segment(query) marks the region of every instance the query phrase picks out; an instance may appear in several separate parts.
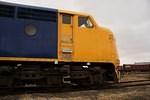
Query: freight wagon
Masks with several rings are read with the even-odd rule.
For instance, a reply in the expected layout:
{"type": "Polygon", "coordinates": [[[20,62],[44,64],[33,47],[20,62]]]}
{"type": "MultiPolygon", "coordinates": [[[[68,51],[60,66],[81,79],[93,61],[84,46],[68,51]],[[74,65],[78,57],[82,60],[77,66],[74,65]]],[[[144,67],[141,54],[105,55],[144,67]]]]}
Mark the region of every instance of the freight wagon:
{"type": "Polygon", "coordinates": [[[123,66],[120,66],[118,70],[122,72],[146,72],[150,71],[150,64],[123,64],[123,66]]]}
{"type": "Polygon", "coordinates": [[[47,87],[52,87],[56,86],[60,87],[66,83],[75,84],[84,86],[97,85],[102,85],[106,81],[111,81],[118,82],[117,66],[119,65],[119,60],[116,48],[115,39],[113,33],[108,29],[98,25],[94,20],[92,16],[88,14],[80,13],[69,11],[47,8],[16,4],[12,3],[0,2],[0,87],[11,87],[9,88],[22,87],[36,86],[38,87],[42,86],[47,87]]]}

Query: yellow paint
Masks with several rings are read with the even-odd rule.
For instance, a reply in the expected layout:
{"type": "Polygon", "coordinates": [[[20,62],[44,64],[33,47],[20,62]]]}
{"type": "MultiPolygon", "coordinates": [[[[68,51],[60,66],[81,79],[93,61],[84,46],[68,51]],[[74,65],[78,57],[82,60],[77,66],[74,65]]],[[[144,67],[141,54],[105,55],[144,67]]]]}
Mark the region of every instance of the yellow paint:
{"type": "MultiPolygon", "coordinates": [[[[65,14],[71,14],[73,17],[73,22],[71,26],[73,26],[70,28],[73,28],[73,33],[72,50],[73,50],[72,57],[72,62],[105,62],[112,63],[117,67],[119,64],[119,60],[116,48],[116,42],[112,32],[108,29],[100,26],[94,21],[93,17],[87,14],[67,11],[62,10],[60,13],[65,14]],[[89,18],[92,22],[94,26],[93,28],[82,28],[78,26],[78,16],[84,16],[89,17],[89,18]]],[[[63,33],[61,30],[59,34],[61,36],[63,33]]],[[[65,30],[66,32],[70,30],[66,28],[65,30]]],[[[63,26],[61,25],[61,28],[67,26],[63,26]]],[[[60,57],[61,59],[62,60],[66,60],[64,59],[60,57]]],[[[59,42],[61,43],[60,39],[59,42]]],[[[61,17],[63,16],[58,16],[61,17]]],[[[58,23],[60,24],[62,23],[58,23]]],[[[69,46],[68,48],[70,48],[69,46]]],[[[61,48],[58,50],[60,50],[61,48]]],[[[70,61],[69,59],[68,61],[70,61]]]]}
{"type": "Polygon", "coordinates": [[[60,61],[69,62],[105,62],[112,63],[116,66],[120,65],[119,64],[119,60],[117,52],[116,47],[115,39],[112,32],[109,29],[99,26],[98,25],[91,16],[87,14],[74,12],[68,11],[60,10],[58,16],[58,28],[59,26],[58,33],[58,59],[54,59],[38,58],[25,58],[7,57],[0,57],[0,60],[17,61],[35,61],[48,62],[52,62],[56,60],[60,61]],[[92,22],[94,26],[93,28],[82,28],[78,26],[78,16],[87,16],[92,22]],[[62,14],[70,14],[72,17],[71,24],[69,25],[62,24],[62,14]],[[72,52],[68,53],[63,53],[63,50],[72,50],[72,52]],[[69,57],[69,59],[64,57],[64,55],[69,57]]]}
{"type": "Polygon", "coordinates": [[[0,57],[0,61],[25,61],[34,62],[32,61],[39,62],[53,62],[58,59],[54,59],[40,58],[30,58],[16,57],[0,57]]]}

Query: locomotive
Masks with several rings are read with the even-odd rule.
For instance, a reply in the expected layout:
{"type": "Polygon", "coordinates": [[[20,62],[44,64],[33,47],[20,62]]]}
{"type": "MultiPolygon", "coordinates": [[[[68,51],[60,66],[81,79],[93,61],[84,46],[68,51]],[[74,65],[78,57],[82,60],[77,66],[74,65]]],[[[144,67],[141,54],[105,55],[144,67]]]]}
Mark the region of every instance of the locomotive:
{"type": "Polygon", "coordinates": [[[61,10],[56,9],[33,6],[4,2],[0,2],[0,87],[16,88],[17,87],[60,87],[64,84],[75,84],[83,86],[99,85],[103,85],[107,81],[118,82],[118,77],[117,66],[119,66],[119,59],[117,50],[116,45],[116,41],[112,32],[112,31],[104,27],[98,25],[92,16],[88,14],[71,11],[61,10]]]}

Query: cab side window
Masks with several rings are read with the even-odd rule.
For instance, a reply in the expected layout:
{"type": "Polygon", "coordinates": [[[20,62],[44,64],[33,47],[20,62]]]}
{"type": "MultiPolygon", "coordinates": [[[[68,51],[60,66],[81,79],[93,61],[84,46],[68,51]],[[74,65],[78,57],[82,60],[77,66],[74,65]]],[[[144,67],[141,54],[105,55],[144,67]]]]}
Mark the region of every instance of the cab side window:
{"type": "Polygon", "coordinates": [[[93,24],[89,17],[87,17],[79,16],[78,19],[78,26],[81,28],[93,28],[93,24]]]}
{"type": "Polygon", "coordinates": [[[67,14],[64,14],[62,19],[62,23],[65,24],[71,24],[71,15],[67,14]]]}

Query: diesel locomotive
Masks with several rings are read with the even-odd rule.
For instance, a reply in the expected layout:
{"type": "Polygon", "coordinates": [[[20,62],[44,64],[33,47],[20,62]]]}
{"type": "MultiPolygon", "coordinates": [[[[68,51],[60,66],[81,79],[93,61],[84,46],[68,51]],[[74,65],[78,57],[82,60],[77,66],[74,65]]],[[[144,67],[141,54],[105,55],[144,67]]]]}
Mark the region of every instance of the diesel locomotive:
{"type": "Polygon", "coordinates": [[[101,85],[108,81],[118,82],[118,77],[117,66],[119,66],[119,58],[117,52],[116,45],[116,41],[112,32],[112,31],[97,24],[91,15],[83,13],[48,8],[32,6],[17,4],[12,3],[0,2],[0,87],[6,87],[10,88],[21,87],[59,87],[63,86],[63,84],[75,84],[83,86],[97,85],[101,85]]]}

